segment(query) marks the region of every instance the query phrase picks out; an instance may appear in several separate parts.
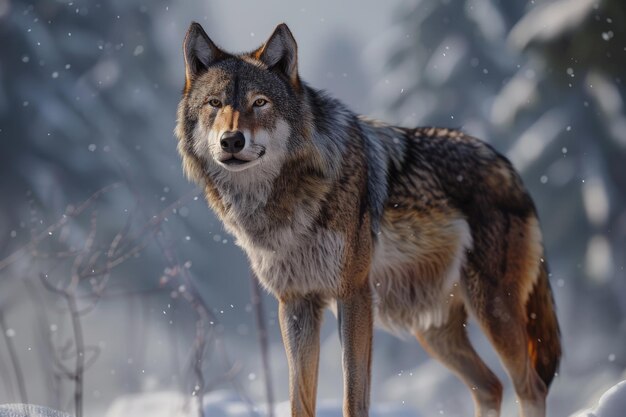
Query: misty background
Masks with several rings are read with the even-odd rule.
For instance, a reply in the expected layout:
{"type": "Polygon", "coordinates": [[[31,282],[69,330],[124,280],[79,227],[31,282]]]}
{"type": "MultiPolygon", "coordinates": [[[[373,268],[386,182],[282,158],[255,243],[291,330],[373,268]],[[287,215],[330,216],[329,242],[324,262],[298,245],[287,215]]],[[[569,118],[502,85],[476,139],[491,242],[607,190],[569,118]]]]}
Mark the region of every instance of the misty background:
{"type": "MultiPolygon", "coordinates": [[[[198,1],[194,0],[28,1],[0,0],[0,331],[0,403],[28,401],[72,412],[75,387],[70,374],[80,350],[84,356],[84,408],[88,416],[102,416],[119,396],[147,392],[176,391],[195,396],[218,389],[232,390],[253,408],[265,401],[265,384],[247,259],[205,204],[202,196],[183,176],[173,134],[175,113],[184,79],[182,39],[191,20],[200,22],[214,42],[230,52],[257,48],[280,22],[287,22],[298,43],[300,76],[313,86],[324,89],[358,112],[405,126],[430,125],[456,127],[485,140],[513,161],[539,209],[566,354],[548,400],[552,415],[568,415],[626,375],[626,79],[626,7],[621,0],[526,0],[300,1],[198,1]],[[78,350],[67,292],[76,300],[85,346],[78,350]]],[[[378,330],[375,335],[372,401],[407,404],[424,415],[468,415],[472,408],[470,393],[452,374],[426,356],[414,339],[400,340],[378,330]]],[[[323,329],[319,395],[320,401],[341,399],[340,349],[334,317],[329,313],[323,329]]],[[[286,363],[278,327],[276,301],[264,295],[263,304],[275,398],[287,399],[286,363]]],[[[516,410],[510,384],[491,348],[472,323],[470,330],[477,349],[505,384],[504,416],[516,410]]]]}

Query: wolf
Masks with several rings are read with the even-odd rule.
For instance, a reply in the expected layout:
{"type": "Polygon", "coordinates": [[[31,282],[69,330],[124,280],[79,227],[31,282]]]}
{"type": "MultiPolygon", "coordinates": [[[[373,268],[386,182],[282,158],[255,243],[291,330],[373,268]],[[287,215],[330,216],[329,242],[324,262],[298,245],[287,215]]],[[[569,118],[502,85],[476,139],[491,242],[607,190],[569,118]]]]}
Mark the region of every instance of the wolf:
{"type": "Polygon", "coordinates": [[[291,411],[293,417],[315,416],[321,318],[325,306],[335,307],[342,347],[344,417],[368,416],[373,326],[375,321],[391,331],[413,335],[429,353],[458,375],[472,392],[476,417],[500,416],[502,384],[472,348],[465,329],[468,316],[474,317],[496,350],[511,379],[524,417],[544,417],[547,390],[558,368],[561,355],[560,335],[536,209],[520,178],[509,161],[489,145],[459,130],[430,127],[410,128],[393,126],[357,115],[339,101],[305,83],[299,76],[296,41],[285,23],[278,26],[264,44],[251,52],[234,54],[217,47],[198,23],[191,23],[184,40],[185,83],[177,114],[176,137],[185,175],[203,188],[208,203],[247,255],[259,282],[278,299],[280,327],[288,361],[291,411]]]}

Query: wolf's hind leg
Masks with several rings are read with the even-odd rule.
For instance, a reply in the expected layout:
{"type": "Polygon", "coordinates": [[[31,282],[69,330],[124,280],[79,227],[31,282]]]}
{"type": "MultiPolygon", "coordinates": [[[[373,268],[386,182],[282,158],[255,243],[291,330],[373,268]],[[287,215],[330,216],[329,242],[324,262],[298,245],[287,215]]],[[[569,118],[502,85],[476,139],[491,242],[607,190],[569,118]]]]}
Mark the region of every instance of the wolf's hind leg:
{"type": "Polygon", "coordinates": [[[440,361],[447,367],[458,375],[463,382],[470,388],[474,400],[476,417],[499,417],[502,395],[502,386],[499,380],[485,364],[472,347],[467,335],[465,326],[467,314],[463,305],[459,303],[451,307],[448,321],[439,327],[431,327],[427,330],[415,332],[417,339],[428,353],[440,361]]]}
{"type": "Polygon", "coordinates": [[[470,259],[471,267],[462,280],[466,295],[467,303],[476,319],[498,354],[513,383],[523,417],[544,417],[547,392],[547,386],[533,365],[530,349],[537,342],[542,349],[546,349],[550,346],[541,345],[541,340],[530,340],[527,331],[527,294],[532,288],[537,279],[542,254],[541,237],[536,217],[522,218],[499,213],[490,213],[490,224],[478,230],[474,235],[474,249],[470,259]]]}
{"type": "Polygon", "coordinates": [[[492,312],[490,317],[486,311],[481,311],[476,314],[479,324],[491,342],[499,356],[513,383],[516,394],[519,400],[522,417],[545,417],[545,402],[547,394],[547,387],[533,367],[528,350],[528,337],[526,333],[524,311],[515,307],[516,303],[510,301],[504,303],[505,296],[496,297],[500,318],[494,318],[492,312]]]}

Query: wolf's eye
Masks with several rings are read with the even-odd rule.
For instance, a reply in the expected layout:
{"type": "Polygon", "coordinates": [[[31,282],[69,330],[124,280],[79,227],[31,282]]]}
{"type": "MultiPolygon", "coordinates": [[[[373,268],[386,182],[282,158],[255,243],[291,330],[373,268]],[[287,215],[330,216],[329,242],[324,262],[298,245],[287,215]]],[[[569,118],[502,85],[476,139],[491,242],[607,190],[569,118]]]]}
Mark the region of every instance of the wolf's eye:
{"type": "Polygon", "coordinates": [[[211,106],[215,108],[219,108],[222,107],[222,104],[220,100],[213,98],[207,100],[207,103],[211,106]]]}
{"type": "Polygon", "coordinates": [[[256,107],[261,107],[265,106],[268,102],[269,101],[263,98],[259,98],[255,100],[253,104],[255,108],[256,107]]]}

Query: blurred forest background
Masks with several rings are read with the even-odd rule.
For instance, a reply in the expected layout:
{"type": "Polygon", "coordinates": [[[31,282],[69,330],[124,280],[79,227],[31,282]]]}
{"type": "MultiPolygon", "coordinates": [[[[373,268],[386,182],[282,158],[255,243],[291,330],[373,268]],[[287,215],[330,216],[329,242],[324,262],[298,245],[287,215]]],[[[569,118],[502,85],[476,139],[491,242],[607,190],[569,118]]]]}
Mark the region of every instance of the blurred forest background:
{"type": "MultiPolygon", "coordinates": [[[[404,126],[433,125],[457,127],[486,140],[507,156],[520,171],[536,203],[542,221],[566,355],[548,403],[553,415],[567,415],[626,375],[626,7],[622,0],[519,0],[305,1],[289,2],[146,0],[0,0],[0,343],[0,403],[29,401],[72,412],[79,393],[87,416],[102,416],[120,395],[171,390],[195,396],[218,389],[230,389],[252,408],[266,400],[255,303],[246,260],[192,186],[183,178],[172,132],[183,80],[182,39],[191,19],[199,21],[215,42],[228,50],[249,50],[261,44],[279,22],[287,21],[299,43],[300,73],[305,80],[343,100],[355,110],[404,126]]],[[[468,415],[472,405],[468,391],[455,377],[425,355],[414,340],[401,341],[378,331],[375,340],[373,401],[405,403],[425,415],[468,415]]],[[[331,401],[341,397],[340,354],[334,319],[329,315],[324,327],[319,397],[331,401]]],[[[286,367],[273,298],[263,297],[270,361],[276,399],[286,400],[286,367]]],[[[507,383],[504,416],[515,411],[510,385],[486,341],[472,326],[472,337],[481,354],[507,383]]]]}

